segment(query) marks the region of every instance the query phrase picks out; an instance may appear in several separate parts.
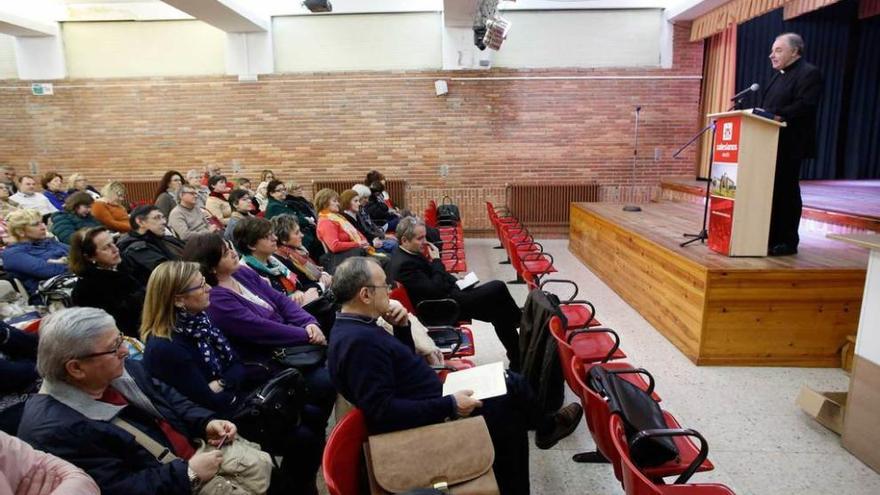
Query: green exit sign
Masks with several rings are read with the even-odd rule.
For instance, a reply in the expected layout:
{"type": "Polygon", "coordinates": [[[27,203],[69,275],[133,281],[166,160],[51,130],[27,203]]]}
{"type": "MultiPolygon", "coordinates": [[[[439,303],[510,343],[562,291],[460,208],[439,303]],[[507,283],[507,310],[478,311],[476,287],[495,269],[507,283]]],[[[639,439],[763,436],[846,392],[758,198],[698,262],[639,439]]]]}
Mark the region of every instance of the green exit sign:
{"type": "Polygon", "coordinates": [[[53,95],[54,91],[53,84],[51,83],[32,83],[31,90],[32,88],[32,94],[38,96],[53,95]]]}

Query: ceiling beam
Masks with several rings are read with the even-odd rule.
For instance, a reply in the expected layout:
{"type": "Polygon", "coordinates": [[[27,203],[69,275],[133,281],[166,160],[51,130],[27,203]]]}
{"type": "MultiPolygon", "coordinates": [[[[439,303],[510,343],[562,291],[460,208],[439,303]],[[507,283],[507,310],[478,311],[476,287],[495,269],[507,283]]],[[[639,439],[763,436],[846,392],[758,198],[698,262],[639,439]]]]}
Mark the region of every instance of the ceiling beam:
{"type": "Polygon", "coordinates": [[[271,21],[268,15],[255,13],[251,11],[236,0],[162,0],[167,4],[202,21],[228,33],[257,32],[266,32],[270,29],[271,21]]]}
{"type": "Polygon", "coordinates": [[[48,37],[55,36],[58,32],[57,25],[54,24],[16,16],[5,11],[0,10],[0,33],[18,37],[48,37]]]}

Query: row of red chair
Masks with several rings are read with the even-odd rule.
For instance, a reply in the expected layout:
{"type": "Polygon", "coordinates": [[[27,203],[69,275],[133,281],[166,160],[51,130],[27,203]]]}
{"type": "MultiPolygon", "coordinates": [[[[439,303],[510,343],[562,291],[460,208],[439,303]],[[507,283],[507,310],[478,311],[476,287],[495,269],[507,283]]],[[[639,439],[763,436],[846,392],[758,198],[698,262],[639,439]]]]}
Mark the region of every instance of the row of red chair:
{"type": "Polygon", "coordinates": [[[628,441],[624,431],[622,418],[613,410],[608,401],[589,381],[590,371],[596,365],[645,391],[657,402],[662,401],[654,390],[655,384],[651,374],[624,361],[626,354],[622,349],[619,335],[612,329],[603,326],[596,318],[596,308],[587,300],[577,300],[578,288],[574,281],[559,279],[542,279],[554,271],[552,254],[546,253],[510,211],[496,208],[487,202],[489,217],[504,248],[519,277],[533,290],[544,290],[552,284],[569,285],[573,290],[569,298],[559,300],[559,316],[552,316],[549,322],[549,330],[556,343],[564,378],[568,386],[581,400],[585,413],[585,421],[596,445],[596,451],[576,454],[574,460],[580,462],[606,462],[611,464],[617,479],[621,481],[626,494],[633,495],[685,493],[700,494],[732,494],[727,486],[716,484],[686,484],[695,472],[710,471],[715,468],[708,459],[708,447],[704,438],[696,431],[682,428],[672,414],[664,410],[663,415],[667,429],[641,433],[671,437],[679,452],[678,458],[658,466],[639,468],[630,458],[628,441]],[[666,484],[664,477],[678,476],[673,484],[666,484]]]}
{"type": "Polygon", "coordinates": [[[451,273],[467,273],[467,266],[464,248],[464,233],[462,221],[453,217],[441,215],[435,201],[431,200],[425,211],[424,217],[426,225],[438,230],[443,244],[441,251],[441,259],[447,271],[451,273]]]}

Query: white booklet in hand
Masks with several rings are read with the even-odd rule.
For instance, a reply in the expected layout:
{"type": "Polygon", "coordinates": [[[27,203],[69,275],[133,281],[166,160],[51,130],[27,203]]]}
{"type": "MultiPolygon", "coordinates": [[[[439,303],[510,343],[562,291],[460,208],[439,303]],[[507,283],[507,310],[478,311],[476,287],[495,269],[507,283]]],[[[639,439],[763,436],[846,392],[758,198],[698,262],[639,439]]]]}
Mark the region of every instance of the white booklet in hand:
{"type": "Polygon", "coordinates": [[[466,276],[456,282],[456,284],[460,290],[466,289],[475,285],[479,282],[477,275],[473,272],[469,272],[466,276]]]}
{"type": "Polygon", "coordinates": [[[443,388],[443,395],[450,395],[462,390],[470,390],[474,391],[473,398],[480,400],[507,394],[506,383],[504,373],[503,363],[499,362],[478,366],[447,374],[443,388]]]}

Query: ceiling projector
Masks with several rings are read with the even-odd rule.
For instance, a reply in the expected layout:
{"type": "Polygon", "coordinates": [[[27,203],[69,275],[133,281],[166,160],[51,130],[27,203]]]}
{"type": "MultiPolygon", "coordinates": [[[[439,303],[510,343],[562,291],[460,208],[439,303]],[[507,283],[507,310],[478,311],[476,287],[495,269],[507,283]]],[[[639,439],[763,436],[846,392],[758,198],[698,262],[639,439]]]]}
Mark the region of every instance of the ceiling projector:
{"type": "Polygon", "coordinates": [[[332,5],[329,0],[305,0],[302,5],[312,12],[332,12],[332,5]]]}

